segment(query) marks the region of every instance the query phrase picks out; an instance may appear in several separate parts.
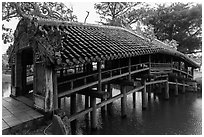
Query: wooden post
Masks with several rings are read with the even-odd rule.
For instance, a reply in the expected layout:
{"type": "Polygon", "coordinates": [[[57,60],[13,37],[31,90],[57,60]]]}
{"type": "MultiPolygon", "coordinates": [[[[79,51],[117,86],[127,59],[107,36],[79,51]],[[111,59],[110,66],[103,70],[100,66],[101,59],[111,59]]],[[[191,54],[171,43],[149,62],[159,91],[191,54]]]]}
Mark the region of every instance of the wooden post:
{"type": "Polygon", "coordinates": [[[128,70],[129,74],[128,75],[128,79],[131,80],[131,58],[129,56],[128,61],[128,70]]]}
{"type": "Polygon", "coordinates": [[[58,103],[58,94],[57,81],[57,71],[55,70],[53,70],[53,96],[54,110],[55,110],[59,108],[58,103]]]}
{"type": "MultiPolygon", "coordinates": [[[[102,85],[101,78],[102,80],[101,71],[101,65],[102,63],[101,62],[97,62],[98,76],[98,92],[101,92],[102,90],[102,85]]],[[[101,112],[104,112],[105,110],[105,106],[101,107],[101,112]]],[[[103,97],[102,99],[101,97],[101,101],[104,101],[103,97]]]]}
{"type": "MultiPolygon", "coordinates": [[[[109,94],[109,99],[112,98],[112,88],[110,83],[108,83],[107,87],[107,91],[109,94]]],[[[113,103],[112,102],[108,104],[107,107],[108,112],[111,116],[112,112],[112,107],[113,103]]]]}
{"type": "Polygon", "coordinates": [[[167,83],[166,81],[165,92],[164,97],[167,101],[169,98],[169,89],[168,76],[167,79],[167,83]]]}
{"type": "Polygon", "coordinates": [[[11,95],[14,95],[14,97],[16,93],[15,90],[15,65],[12,64],[11,67],[11,95]]]}
{"type": "Polygon", "coordinates": [[[94,97],[90,97],[90,103],[93,110],[92,109],[91,116],[91,126],[92,130],[96,130],[97,128],[97,115],[96,102],[96,98],[94,97]]]}
{"type": "Polygon", "coordinates": [[[125,118],[126,117],[126,113],[127,101],[127,97],[125,87],[126,86],[120,85],[120,90],[122,95],[123,93],[123,97],[121,99],[121,114],[122,118],[125,118]]]}
{"type": "Polygon", "coordinates": [[[15,75],[16,73],[15,80],[15,87],[16,87],[14,96],[18,96],[22,94],[23,86],[22,87],[23,83],[22,78],[23,80],[22,72],[23,70],[21,57],[21,53],[16,53],[15,60],[15,75]]]}
{"type": "Polygon", "coordinates": [[[178,81],[179,80],[175,79],[176,84],[175,85],[175,96],[178,96],[178,81]]]}
{"type": "Polygon", "coordinates": [[[182,93],[185,93],[185,81],[183,81],[183,84],[182,93]]]}
{"type": "MultiPolygon", "coordinates": [[[[85,109],[89,108],[89,96],[87,95],[85,95],[85,109]]],[[[85,119],[88,120],[89,118],[89,114],[88,112],[85,116],[85,119]]]]}
{"type": "Polygon", "coordinates": [[[144,89],[142,91],[142,108],[143,110],[147,108],[147,100],[146,87],[146,79],[143,80],[144,89]]]}
{"type": "Polygon", "coordinates": [[[133,92],[132,96],[133,94],[133,108],[137,107],[136,106],[136,92],[133,92]]]}
{"type": "MultiPolygon", "coordinates": [[[[77,111],[77,106],[76,102],[77,104],[76,99],[76,94],[75,93],[71,95],[71,101],[70,99],[71,103],[70,102],[71,106],[71,112],[70,110],[71,115],[75,114],[77,111]]],[[[71,121],[71,131],[73,135],[76,134],[77,121],[76,120],[72,120],[74,121],[71,121]]]]}
{"type": "MultiPolygon", "coordinates": [[[[151,98],[151,93],[152,85],[150,84],[148,88],[148,100],[152,99],[151,98]]],[[[149,82],[151,82],[151,78],[150,77],[149,82]]]]}

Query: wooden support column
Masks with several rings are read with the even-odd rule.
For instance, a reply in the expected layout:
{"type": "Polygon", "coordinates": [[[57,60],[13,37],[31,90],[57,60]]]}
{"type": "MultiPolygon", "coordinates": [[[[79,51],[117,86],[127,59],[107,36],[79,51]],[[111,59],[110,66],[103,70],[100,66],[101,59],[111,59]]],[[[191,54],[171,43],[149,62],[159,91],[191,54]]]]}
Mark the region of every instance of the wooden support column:
{"type": "MultiPolygon", "coordinates": [[[[77,106],[76,102],[77,104],[76,98],[76,94],[75,93],[71,95],[71,101],[70,99],[71,103],[70,102],[71,106],[70,108],[71,108],[70,114],[71,112],[71,115],[75,114],[77,111],[77,106]]],[[[76,134],[77,122],[78,121],[75,120],[71,121],[71,129],[72,135],[75,135],[76,134]]]]}
{"type": "MultiPolygon", "coordinates": [[[[101,62],[97,62],[98,76],[98,92],[101,92],[102,90],[102,85],[101,78],[102,80],[101,71],[101,65],[102,63],[101,62]]],[[[105,110],[105,106],[103,106],[102,108],[101,106],[101,111],[104,112],[105,110]]],[[[104,101],[106,99],[101,98],[101,101],[104,101]]]]}
{"type": "Polygon", "coordinates": [[[16,94],[15,89],[15,65],[12,64],[11,69],[11,95],[14,95],[15,97],[15,92],[16,94]]]}
{"type": "Polygon", "coordinates": [[[15,75],[16,73],[15,82],[15,89],[16,87],[15,92],[13,95],[16,96],[22,95],[23,85],[23,80],[22,82],[23,77],[22,73],[23,71],[22,62],[21,53],[16,53],[15,62],[15,75]]]}
{"type": "Polygon", "coordinates": [[[129,56],[128,61],[128,70],[129,74],[128,75],[128,79],[131,80],[131,58],[129,56]]]}
{"type": "MultiPolygon", "coordinates": [[[[85,109],[89,108],[89,96],[87,95],[85,95],[85,109]]],[[[87,118],[88,120],[89,114],[88,112],[85,116],[86,120],[87,118]]]]}
{"type": "Polygon", "coordinates": [[[137,107],[136,106],[136,92],[133,92],[133,108],[137,107]]]}
{"type": "MultiPolygon", "coordinates": [[[[151,99],[151,95],[152,85],[150,84],[148,90],[148,99],[151,99]]],[[[149,66],[149,76],[151,73],[151,55],[148,56],[149,66]]],[[[151,78],[149,78],[150,83],[151,81],[151,78]]]]}
{"type": "Polygon", "coordinates": [[[194,68],[192,66],[191,70],[192,80],[194,76],[194,68]]]}
{"type": "MultiPolygon", "coordinates": [[[[148,88],[148,100],[152,99],[151,98],[151,95],[152,85],[150,84],[148,88]]],[[[151,82],[152,81],[150,77],[149,82],[151,82]]]]}
{"type": "MultiPolygon", "coordinates": [[[[128,76],[128,80],[131,81],[131,58],[129,56],[128,60],[129,59],[128,63],[129,61],[128,65],[128,69],[129,75],[128,76]]],[[[133,97],[133,108],[135,108],[136,98],[136,93],[134,91],[132,95],[133,97]]]]}
{"type": "Polygon", "coordinates": [[[57,81],[57,71],[55,70],[53,70],[53,100],[54,106],[54,110],[58,110],[56,109],[60,108],[58,104],[59,100],[58,102],[58,94],[57,81]]]}
{"type": "Polygon", "coordinates": [[[147,100],[146,87],[146,79],[143,80],[144,89],[142,91],[142,108],[143,110],[147,108],[147,100]]]}
{"type": "Polygon", "coordinates": [[[165,86],[165,90],[164,97],[167,101],[169,98],[169,89],[168,76],[166,80],[168,81],[164,84],[166,84],[165,86]]]}
{"type": "Polygon", "coordinates": [[[120,85],[120,90],[122,95],[123,93],[123,97],[121,99],[121,114],[122,118],[125,118],[126,117],[126,113],[127,101],[127,97],[125,87],[126,86],[120,85]]]}
{"type": "MultiPolygon", "coordinates": [[[[112,98],[112,86],[109,82],[107,86],[107,91],[109,94],[109,99],[112,98]]],[[[112,102],[108,104],[107,107],[108,112],[111,116],[112,112],[112,107],[113,103],[112,102]]]]}
{"type": "Polygon", "coordinates": [[[178,81],[179,80],[175,79],[176,84],[175,85],[175,96],[178,96],[178,81]]]}
{"type": "Polygon", "coordinates": [[[97,113],[96,102],[96,98],[94,97],[90,97],[90,103],[92,108],[91,117],[91,126],[92,130],[96,130],[97,128],[97,113]]]}
{"type": "Polygon", "coordinates": [[[185,81],[183,81],[182,92],[183,93],[185,93],[185,81]]]}

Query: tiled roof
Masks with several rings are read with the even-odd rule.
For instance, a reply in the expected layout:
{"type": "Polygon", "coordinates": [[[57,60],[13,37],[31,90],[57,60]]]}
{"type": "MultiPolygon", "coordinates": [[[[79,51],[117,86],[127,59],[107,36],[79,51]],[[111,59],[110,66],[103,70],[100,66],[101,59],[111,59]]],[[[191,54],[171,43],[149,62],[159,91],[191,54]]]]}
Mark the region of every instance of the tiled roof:
{"type": "Polygon", "coordinates": [[[129,57],[143,55],[148,54],[161,53],[170,54],[174,56],[179,56],[187,61],[191,64],[195,66],[197,65],[187,57],[181,53],[177,51],[171,50],[164,47],[153,45],[148,44],[146,40],[142,37],[129,30],[119,27],[105,26],[86,24],[74,23],[70,23],[63,21],[51,20],[37,19],[34,24],[37,24],[35,35],[35,39],[37,40],[38,44],[43,46],[46,52],[47,50],[49,54],[58,65],[63,64],[68,66],[90,62],[95,61],[100,61],[116,59],[129,57]]]}

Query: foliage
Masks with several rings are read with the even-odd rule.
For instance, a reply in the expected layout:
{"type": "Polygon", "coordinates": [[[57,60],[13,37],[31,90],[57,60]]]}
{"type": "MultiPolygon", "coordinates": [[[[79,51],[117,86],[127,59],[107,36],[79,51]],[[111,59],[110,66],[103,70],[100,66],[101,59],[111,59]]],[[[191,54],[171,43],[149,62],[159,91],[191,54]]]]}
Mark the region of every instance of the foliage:
{"type": "Polygon", "coordinates": [[[190,53],[197,49],[201,49],[202,42],[201,40],[202,26],[201,28],[202,22],[202,5],[198,4],[197,5],[193,5],[190,3],[185,4],[181,3],[174,3],[168,6],[164,4],[158,6],[151,14],[146,20],[146,24],[148,25],[152,25],[154,28],[154,32],[157,38],[162,41],[170,41],[174,40],[178,42],[178,50],[184,53],[190,53]]]}
{"type": "Polygon", "coordinates": [[[129,28],[133,30],[133,24],[138,24],[138,22],[146,26],[143,30],[140,29],[141,25],[136,25],[136,32],[148,38],[150,42],[156,38],[168,44],[172,47],[184,53],[191,53],[195,50],[201,50],[201,46],[202,44],[201,39],[202,27],[201,29],[202,19],[202,5],[197,3],[197,5],[190,3],[185,4],[183,3],[173,3],[169,5],[165,4],[158,4],[157,6],[153,7],[145,3],[141,3],[139,2],[135,3],[131,2],[103,2],[95,4],[95,8],[101,19],[100,23],[107,25],[119,26],[129,28]]]}
{"type": "MultiPolygon", "coordinates": [[[[73,15],[73,8],[68,8],[67,6],[60,2],[2,2],[2,20],[5,21],[9,22],[12,18],[16,18],[20,19],[23,15],[37,14],[36,8],[42,11],[42,15],[44,14],[46,17],[46,12],[50,11],[48,12],[54,13],[59,16],[60,16],[61,19],[66,20],[72,22],[76,22],[77,20],[77,19],[76,15],[73,15]]],[[[2,34],[2,39],[4,43],[4,44],[11,43],[12,43],[14,39],[13,36],[13,32],[11,28],[6,28],[4,24],[2,26],[3,33],[2,34]]],[[[8,54],[10,50],[11,50],[11,48],[10,46],[7,52],[8,54]]]]}
{"type": "Polygon", "coordinates": [[[100,23],[104,25],[119,26],[124,27],[131,28],[131,24],[135,23],[139,20],[142,20],[144,16],[146,16],[148,9],[148,5],[144,3],[138,2],[102,2],[100,3],[96,3],[94,7],[95,8],[97,13],[100,15],[100,19],[101,19],[100,23]]]}

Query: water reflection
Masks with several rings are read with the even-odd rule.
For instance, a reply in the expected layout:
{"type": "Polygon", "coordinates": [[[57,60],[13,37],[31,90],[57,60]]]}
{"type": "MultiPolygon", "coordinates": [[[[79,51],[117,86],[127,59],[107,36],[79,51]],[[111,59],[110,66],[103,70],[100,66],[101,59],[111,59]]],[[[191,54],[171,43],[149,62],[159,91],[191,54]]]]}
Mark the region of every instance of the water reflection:
{"type": "Polygon", "coordinates": [[[2,97],[9,97],[11,93],[11,83],[9,82],[2,82],[2,97]]]}
{"type": "MultiPolygon", "coordinates": [[[[113,112],[111,116],[106,113],[102,115],[100,108],[97,111],[98,127],[98,131],[90,131],[90,116],[89,120],[85,120],[85,116],[78,119],[78,123],[77,134],[85,134],[108,135],[144,135],[142,134],[150,135],[154,135],[161,134],[159,135],[172,134],[184,134],[182,135],[191,134],[202,134],[202,97],[197,95],[201,93],[189,93],[181,94],[177,97],[171,96],[168,101],[163,100],[163,97],[159,96],[154,96],[152,93],[150,101],[148,104],[148,109],[142,112],[142,104],[141,93],[136,92],[136,106],[137,107],[133,108],[132,95],[128,95],[127,100],[128,98],[127,111],[127,118],[123,119],[121,117],[121,112],[120,99],[113,103],[113,112]]],[[[78,97],[79,105],[79,110],[84,109],[84,97],[78,97]]],[[[64,103],[65,103],[66,107],[66,111],[69,112],[70,105],[69,102],[71,101],[67,97],[64,103]]],[[[121,92],[118,89],[114,89],[113,95],[116,95],[121,92]]],[[[100,102],[99,98],[96,102],[100,102]]]]}

